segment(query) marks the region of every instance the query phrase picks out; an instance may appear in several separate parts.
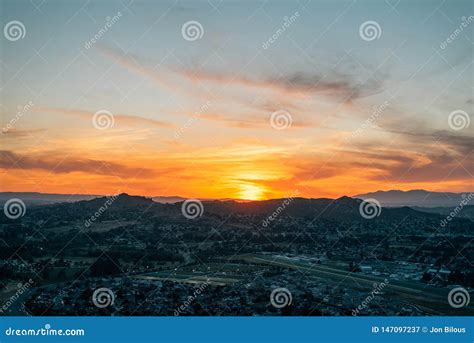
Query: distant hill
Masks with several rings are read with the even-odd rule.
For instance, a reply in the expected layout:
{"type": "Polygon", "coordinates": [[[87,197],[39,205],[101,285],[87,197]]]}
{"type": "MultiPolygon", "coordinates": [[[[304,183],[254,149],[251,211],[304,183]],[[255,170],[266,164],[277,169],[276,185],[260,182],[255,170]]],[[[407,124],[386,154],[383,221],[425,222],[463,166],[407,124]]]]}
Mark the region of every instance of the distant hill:
{"type": "MultiPolygon", "coordinates": [[[[435,212],[419,211],[409,207],[380,208],[378,215],[368,218],[367,213],[361,214],[363,200],[346,197],[342,197],[337,199],[329,199],[325,198],[315,199],[300,198],[242,202],[232,201],[202,201],[202,212],[196,222],[217,219],[224,222],[231,217],[244,218],[248,215],[248,222],[263,225],[264,221],[268,226],[284,221],[302,220],[308,223],[317,222],[322,220],[336,223],[360,223],[364,225],[390,225],[403,222],[419,223],[428,222],[432,225],[438,225],[445,215],[435,212]]],[[[137,216],[142,220],[156,220],[171,223],[181,223],[191,220],[183,214],[183,202],[162,204],[142,196],[132,196],[123,193],[117,196],[101,197],[89,200],[30,207],[27,211],[24,220],[36,222],[40,222],[45,218],[51,218],[51,221],[65,225],[76,220],[84,220],[100,214],[100,221],[115,221],[118,217],[122,221],[137,221],[137,216]]],[[[455,222],[468,220],[459,216],[455,222]]]]}
{"type": "MultiPolygon", "coordinates": [[[[155,196],[151,198],[153,199],[152,200],[158,203],[167,204],[173,204],[178,202],[182,202],[188,199],[188,198],[177,196],[155,196]]],[[[249,200],[234,199],[230,198],[219,199],[201,198],[197,198],[201,201],[217,201],[215,200],[222,201],[229,201],[244,202],[248,202],[249,200]]]]}
{"type": "Polygon", "coordinates": [[[171,204],[184,201],[187,199],[182,197],[176,196],[156,196],[151,199],[155,202],[165,204],[171,204]]]}
{"type": "MultiPolygon", "coordinates": [[[[430,213],[434,213],[441,214],[446,216],[448,215],[455,210],[456,207],[434,207],[430,208],[426,207],[411,207],[414,209],[418,211],[430,213]]],[[[465,206],[455,215],[458,217],[462,217],[467,218],[473,221],[474,221],[474,205],[467,205],[469,206],[465,206]]]]}
{"type": "Polygon", "coordinates": [[[0,192],[0,201],[1,205],[10,199],[15,198],[21,199],[27,206],[35,206],[44,205],[67,202],[75,202],[83,200],[90,200],[101,196],[103,195],[83,194],[55,194],[49,193],[27,192],[0,192]]]}
{"type": "MultiPolygon", "coordinates": [[[[123,193],[119,195],[106,197],[98,195],[82,194],[59,194],[8,192],[1,192],[0,197],[0,205],[12,198],[18,198],[24,201],[27,206],[35,207],[36,206],[47,207],[46,211],[73,217],[83,215],[83,211],[92,213],[104,205],[107,201],[111,200],[108,208],[112,211],[127,211],[132,213],[139,208],[145,209],[148,215],[170,216],[182,219],[181,207],[185,198],[175,196],[163,197],[155,197],[133,196],[123,193]]],[[[359,209],[362,199],[345,196],[337,199],[322,198],[312,199],[301,198],[285,199],[275,199],[260,201],[212,200],[201,199],[204,210],[203,216],[254,215],[265,218],[280,210],[287,216],[295,218],[322,218],[340,221],[354,221],[365,220],[360,214],[359,209]]],[[[383,209],[377,219],[382,220],[401,220],[405,217],[432,216],[447,215],[462,200],[461,194],[453,193],[437,193],[422,191],[401,192],[396,191],[370,193],[356,196],[362,198],[376,198],[382,205],[383,209]],[[440,203],[449,203],[450,200],[455,206],[434,206],[440,203]],[[411,205],[420,203],[424,206],[411,205]],[[425,197],[430,200],[422,201],[425,197]]],[[[473,220],[474,214],[474,206],[466,206],[458,216],[473,220]]]]}
{"type": "Polygon", "coordinates": [[[149,210],[150,214],[165,214],[171,205],[155,203],[151,198],[140,196],[131,196],[125,193],[119,195],[105,196],[98,197],[90,200],[82,200],[74,202],[64,202],[51,204],[47,204],[40,206],[34,206],[27,208],[25,217],[29,217],[39,221],[45,218],[50,218],[65,223],[80,219],[86,219],[95,216],[99,213],[102,219],[110,220],[119,217],[133,220],[137,218],[137,213],[145,214],[149,210]]]}
{"type": "Polygon", "coordinates": [[[399,191],[401,190],[391,190],[389,191],[379,191],[371,193],[361,194],[354,196],[354,198],[364,199],[373,198],[379,201],[382,206],[394,207],[405,206],[432,207],[454,207],[459,205],[463,199],[463,194],[466,195],[470,192],[462,193],[440,192],[431,192],[423,190],[399,191]]]}
{"type": "MultiPolygon", "coordinates": [[[[348,199],[366,199],[373,198],[380,202],[383,207],[401,207],[405,206],[420,210],[420,208],[440,208],[437,210],[423,212],[438,213],[446,213],[448,209],[459,205],[463,199],[463,193],[434,192],[430,192],[423,190],[403,191],[395,190],[390,190],[356,195],[352,198],[344,197],[337,199],[313,199],[295,198],[292,202],[299,205],[299,214],[304,213],[309,215],[308,209],[313,208],[310,212],[314,212],[314,206],[326,206],[328,201],[331,204],[328,210],[332,212],[333,208],[341,208],[347,205],[348,199]]],[[[28,206],[38,206],[55,204],[60,203],[72,203],[104,197],[104,195],[88,194],[61,194],[30,192],[0,192],[0,205],[12,198],[19,198],[28,206]]],[[[200,201],[210,204],[211,209],[215,208],[224,211],[229,207],[239,211],[244,210],[251,212],[264,210],[266,208],[271,209],[286,199],[274,199],[262,201],[254,201],[231,199],[218,199],[200,198],[200,201]]],[[[145,199],[161,204],[176,204],[184,201],[188,198],[177,196],[156,196],[145,199]]],[[[136,196],[128,196],[132,198],[136,196]]]]}
{"type": "MultiPolygon", "coordinates": [[[[61,203],[72,203],[80,201],[89,200],[104,197],[104,195],[90,194],[58,194],[50,193],[28,192],[0,192],[0,204],[4,204],[8,200],[14,198],[20,199],[28,206],[37,206],[61,203]]],[[[156,196],[149,198],[157,203],[166,204],[172,204],[185,201],[188,198],[177,196],[156,196]]],[[[212,201],[217,199],[200,198],[201,201],[212,201]]],[[[234,199],[227,198],[225,199],[220,199],[218,200],[225,201],[234,200],[234,199]]],[[[240,202],[246,202],[246,200],[235,200],[240,202]]]]}
{"type": "MultiPolygon", "coordinates": [[[[295,198],[285,204],[286,199],[276,199],[260,201],[251,201],[242,203],[233,201],[218,201],[204,202],[204,212],[223,215],[238,214],[247,214],[268,216],[282,209],[285,215],[297,218],[323,218],[343,221],[360,220],[365,220],[361,215],[359,210],[362,200],[345,196],[337,199],[320,198],[316,199],[295,198]]],[[[430,215],[427,213],[422,213],[408,207],[403,208],[385,209],[381,210],[380,219],[400,219],[406,216],[420,216],[430,215]]]]}
{"type": "Polygon", "coordinates": [[[126,193],[122,193],[118,195],[109,196],[105,197],[104,196],[100,197],[90,200],[84,200],[76,203],[75,206],[84,206],[96,208],[103,206],[108,202],[110,207],[125,207],[148,206],[152,206],[156,204],[152,199],[142,196],[131,196],[126,193]]]}

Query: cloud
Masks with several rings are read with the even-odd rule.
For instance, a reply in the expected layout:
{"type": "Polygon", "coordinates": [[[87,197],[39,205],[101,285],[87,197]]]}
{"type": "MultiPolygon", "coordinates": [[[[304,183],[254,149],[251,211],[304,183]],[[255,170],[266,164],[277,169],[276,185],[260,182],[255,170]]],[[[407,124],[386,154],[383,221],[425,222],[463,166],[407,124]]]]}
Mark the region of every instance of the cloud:
{"type": "Polygon", "coordinates": [[[474,171],[474,164],[468,160],[462,162],[454,160],[447,155],[443,155],[433,156],[432,154],[427,162],[422,163],[415,161],[412,163],[406,163],[400,162],[395,165],[392,165],[385,168],[379,167],[382,172],[371,179],[375,180],[397,182],[403,183],[404,182],[432,182],[451,181],[455,180],[464,181],[467,188],[472,188],[472,175],[469,171],[474,171]]]}
{"type": "Polygon", "coordinates": [[[142,58],[118,50],[109,46],[103,45],[98,45],[97,48],[100,53],[115,63],[121,66],[130,71],[145,77],[152,79],[160,85],[167,88],[175,89],[175,86],[168,82],[166,80],[162,75],[158,76],[158,71],[155,69],[146,67],[142,61],[142,58]],[[139,63],[140,60],[143,63],[139,63]]]}
{"type": "Polygon", "coordinates": [[[417,136],[413,142],[407,141],[400,143],[397,147],[389,148],[376,144],[371,147],[367,144],[362,151],[344,151],[341,158],[346,161],[346,167],[350,170],[363,169],[368,171],[367,176],[368,180],[388,182],[407,183],[422,182],[426,183],[456,181],[464,181],[467,187],[472,184],[472,175],[474,171],[474,162],[471,157],[474,151],[469,146],[473,143],[463,139],[453,140],[447,142],[422,140],[417,136]]]}
{"type": "Polygon", "coordinates": [[[171,75],[167,69],[160,66],[161,62],[151,62],[141,57],[133,55],[129,53],[126,54],[121,51],[105,45],[98,45],[97,48],[100,53],[122,67],[131,72],[138,75],[151,80],[160,87],[175,93],[181,93],[186,90],[186,94],[201,98],[210,96],[206,92],[202,92],[195,88],[190,88],[186,89],[182,83],[171,75]]]}
{"type": "MultiPolygon", "coordinates": [[[[219,114],[211,113],[201,115],[200,118],[207,120],[221,123],[226,127],[246,129],[266,129],[273,130],[270,121],[270,114],[254,115],[244,115],[236,117],[230,117],[219,114]]],[[[314,127],[314,124],[308,121],[297,120],[293,120],[291,126],[293,128],[303,128],[314,127]]]]}
{"type": "MultiPolygon", "coordinates": [[[[175,126],[172,124],[164,121],[132,115],[124,114],[112,114],[116,125],[133,126],[152,126],[162,128],[172,128],[175,126]]],[[[33,109],[36,112],[44,112],[62,114],[75,116],[92,121],[94,114],[95,113],[83,110],[78,110],[59,108],[54,108],[45,107],[33,109]]]]}
{"type": "Polygon", "coordinates": [[[272,113],[280,109],[289,110],[292,116],[292,128],[314,128],[322,125],[314,120],[320,117],[321,106],[302,106],[302,99],[316,96],[323,97],[331,103],[335,100],[349,105],[356,99],[378,93],[382,91],[382,82],[373,78],[362,82],[360,69],[348,62],[342,63],[338,71],[334,68],[328,68],[320,73],[311,73],[295,72],[284,75],[275,75],[255,77],[248,76],[243,73],[221,72],[216,72],[200,69],[188,69],[181,67],[174,68],[166,65],[163,61],[159,62],[119,50],[109,46],[99,45],[97,50],[103,55],[132,73],[151,80],[159,87],[187,98],[192,97],[199,99],[211,99],[214,107],[214,113],[204,113],[200,115],[201,119],[219,123],[226,127],[240,129],[271,129],[269,118],[272,113]],[[215,85],[200,85],[195,82],[212,82],[215,85]],[[238,90],[227,86],[238,86],[238,90]],[[347,71],[339,71],[345,67],[347,71]]]}
{"type": "Polygon", "coordinates": [[[464,189],[472,189],[473,184],[474,161],[473,157],[474,149],[463,151],[473,143],[462,137],[454,142],[450,140],[450,145],[446,145],[441,142],[419,143],[400,142],[397,146],[388,147],[376,142],[348,150],[339,150],[335,147],[324,150],[321,154],[317,152],[310,154],[295,154],[287,156],[280,156],[279,160],[282,165],[293,167],[288,175],[290,181],[283,180],[266,185],[279,190],[289,184],[297,185],[301,183],[326,185],[329,190],[335,184],[338,188],[347,187],[357,187],[359,182],[364,183],[368,186],[376,184],[379,189],[383,185],[423,184],[424,188],[430,189],[435,185],[439,187],[451,183],[464,184],[464,189]],[[462,155],[457,154],[462,151],[462,155]]]}
{"type": "Polygon", "coordinates": [[[429,143],[436,141],[448,148],[457,155],[462,156],[468,155],[474,151],[474,138],[470,136],[466,136],[461,134],[455,134],[445,130],[437,131],[430,134],[415,133],[415,140],[420,141],[425,141],[429,143]]]}
{"type": "Polygon", "coordinates": [[[373,131],[389,134],[375,140],[374,135],[369,141],[352,141],[353,150],[345,152],[344,158],[350,160],[350,154],[364,159],[355,162],[355,166],[371,168],[377,172],[369,177],[373,180],[405,183],[416,182],[443,182],[456,181],[465,182],[467,187],[471,185],[474,172],[474,162],[471,157],[474,151],[474,138],[466,132],[458,132],[435,129],[429,120],[417,119],[413,115],[409,118],[400,115],[389,119],[385,118],[377,122],[378,127],[373,131]]]}
{"type": "MultiPolygon", "coordinates": [[[[389,133],[397,134],[405,136],[403,142],[414,147],[422,145],[431,145],[436,143],[450,150],[453,155],[463,156],[472,153],[474,150],[474,138],[470,136],[464,135],[461,133],[456,133],[445,130],[437,130],[429,131],[427,122],[424,126],[416,127],[412,127],[411,131],[395,128],[391,129],[387,128],[377,130],[389,133]]],[[[429,154],[430,150],[425,152],[429,154]]]]}
{"type": "MultiPolygon", "coordinates": [[[[200,98],[209,97],[209,93],[192,85],[197,81],[213,82],[225,89],[229,86],[238,86],[253,94],[257,91],[272,91],[278,96],[288,97],[292,99],[308,96],[321,95],[349,103],[353,100],[382,92],[383,83],[374,77],[367,80],[362,80],[358,69],[351,65],[350,72],[344,72],[334,69],[323,70],[319,73],[303,72],[292,72],[285,75],[252,77],[239,73],[218,72],[200,69],[170,68],[155,62],[151,62],[145,58],[122,52],[109,46],[102,45],[98,47],[100,53],[130,71],[134,73],[153,80],[158,86],[179,94],[184,92],[188,95],[200,98]],[[183,83],[183,79],[192,82],[191,84],[183,83]]],[[[225,97],[227,101],[237,102],[248,105],[248,100],[235,93],[231,96],[221,91],[218,97],[225,97]]]]}
{"type": "Polygon", "coordinates": [[[6,150],[0,150],[0,168],[9,169],[22,169],[45,170],[51,173],[58,174],[76,172],[83,172],[102,175],[120,176],[125,178],[139,176],[151,176],[155,174],[152,170],[145,168],[139,168],[127,166],[119,163],[107,161],[84,158],[76,156],[69,156],[64,153],[58,153],[20,154],[6,150]]]}
{"type": "Polygon", "coordinates": [[[4,129],[0,131],[0,137],[6,139],[10,138],[13,139],[25,137],[28,137],[36,133],[46,131],[46,129],[35,129],[25,130],[27,129],[4,128],[4,129]]]}
{"type": "Polygon", "coordinates": [[[382,91],[382,82],[372,78],[364,81],[357,80],[357,77],[330,70],[326,73],[318,74],[307,72],[295,72],[280,76],[253,78],[241,74],[223,73],[214,72],[203,70],[194,70],[185,69],[181,70],[175,70],[176,73],[192,81],[208,81],[221,84],[227,87],[228,85],[241,86],[252,90],[257,89],[273,91],[288,96],[314,95],[318,94],[340,99],[344,101],[349,102],[355,99],[371,95],[376,94],[382,91]]]}

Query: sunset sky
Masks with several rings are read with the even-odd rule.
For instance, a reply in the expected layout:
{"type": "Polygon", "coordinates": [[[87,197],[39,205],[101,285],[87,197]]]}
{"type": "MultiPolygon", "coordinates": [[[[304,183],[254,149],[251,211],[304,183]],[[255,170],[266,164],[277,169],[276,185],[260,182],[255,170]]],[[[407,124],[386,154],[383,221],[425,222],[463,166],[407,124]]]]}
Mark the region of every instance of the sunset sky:
{"type": "Polygon", "coordinates": [[[26,33],[23,39],[11,41],[1,36],[1,78],[0,191],[110,194],[122,192],[152,196],[176,195],[186,197],[260,199],[283,197],[296,191],[303,197],[335,197],[389,189],[421,189],[456,192],[474,191],[474,87],[474,20],[442,48],[442,44],[474,11],[471,1],[403,1],[399,2],[307,1],[292,2],[220,1],[125,1],[81,1],[59,2],[1,1],[1,26],[16,19],[25,25],[26,33]],[[197,21],[203,26],[202,38],[191,41],[183,38],[182,25],[189,21],[197,21]],[[370,41],[361,38],[359,28],[365,21],[376,21],[380,27],[380,37],[370,41]],[[114,125],[101,131],[93,125],[94,112],[107,111],[113,115],[114,125]],[[465,111],[470,122],[457,131],[449,125],[449,115],[454,111],[465,111]],[[281,129],[272,127],[271,116],[276,110],[291,117],[291,126],[281,129]],[[96,42],[88,43],[114,16],[118,17],[96,42]],[[293,15],[293,19],[282,34],[276,31],[293,15]],[[273,34],[278,39],[264,47],[273,34]]]}

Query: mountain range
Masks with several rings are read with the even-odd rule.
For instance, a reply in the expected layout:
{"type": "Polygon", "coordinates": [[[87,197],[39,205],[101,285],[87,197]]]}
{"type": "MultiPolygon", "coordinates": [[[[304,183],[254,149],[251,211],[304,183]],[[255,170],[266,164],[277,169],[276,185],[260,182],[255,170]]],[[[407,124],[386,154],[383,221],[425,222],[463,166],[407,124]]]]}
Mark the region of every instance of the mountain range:
{"type": "Polygon", "coordinates": [[[377,200],[382,206],[387,207],[413,206],[422,207],[455,207],[460,205],[463,200],[470,192],[463,193],[441,192],[432,192],[424,190],[413,190],[409,191],[392,190],[388,191],[380,191],[356,195],[353,198],[366,199],[372,198],[377,200]]]}
{"type": "MultiPolygon", "coordinates": [[[[445,208],[434,212],[445,212],[447,208],[459,206],[460,202],[470,193],[433,192],[422,190],[401,191],[399,190],[391,190],[389,191],[380,191],[356,195],[351,198],[360,199],[375,199],[384,207],[401,207],[405,206],[421,208],[445,208]]],[[[97,198],[103,197],[103,195],[86,194],[58,194],[27,192],[0,192],[0,203],[3,203],[12,198],[20,198],[27,206],[34,206],[47,205],[57,203],[70,203],[97,198]]],[[[166,204],[172,204],[185,201],[188,198],[177,196],[155,196],[148,198],[157,203],[166,204]]],[[[223,202],[222,207],[225,208],[225,203],[231,201],[244,204],[247,203],[254,203],[257,201],[248,201],[237,199],[218,199],[200,198],[199,200],[203,202],[210,202],[214,201],[223,202]]],[[[267,203],[272,201],[281,202],[281,199],[272,199],[270,200],[260,201],[262,208],[267,203]]],[[[316,202],[322,199],[307,199],[316,202]]]]}
{"type": "Polygon", "coordinates": [[[4,203],[10,199],[15,198],[21,199],[26,205],[31,206],[35,206],[52,204],[59,203],[70,203],[79,201],[84,200],[90,200],[104,195],[82,194],[57,194],[49,193],[27,192],[0,192],[0,203],[4,203]]]}
{"type": "MultiPolygon", "coordinates": [[[[14,198],[20,198],[27,206],[38,206],[59,203],[70,203],[102,197],[105,195],[89,194],[60,194],[50,193],[28,192],[0,192],[0,204],[4,203],[8,200],[14,198]]],[[[155,196],[150,198],[155,202],[165,204],[171,204],[184,201],[188,198],[177,196],[155,196]]],[[[224,201],[229,200],[234,200],[230,198],[220,199],[200,198],[201,201],[205,201],[220,200],[224,201]]],[[[235,200],[237,201],[244,201],[242,200],[235,200]]]]}
{"type": "MultiPolygon", "coordinates": [[[[284,213],[285,217],[307,219],[312,220],[317,218],[334,220],[343,222],[368,220],[361,215],[361,206],[362,200],[346,197],[335,199],[322,198],[318,199],[295,198],[291,199],[275,199],[260,201],[239,202],[232,200],[223,201],[215,200],[201,202],[202,207],[201,214],[203,218],[209,217],[252,216],[267,218],[273,215],[275,219],[280,213],[284,213]]],[[[84,213],[93,213],[102,207],[106,207],[109,214],[125,215],[129,213],[136,215],[137,211],[145,212],[147,216],[184,220],[187,220],[183,214],[183,202],[168,204],[163,204],[155,202],[150,198],[139,196],[131,196],[124,193],[114,197],[101,197],[89,200],[84,200],[74,203],[62,203],[35,207],[30,209],[30,213],[34,216],[39,213],[42,218],[46,212],[49,215],[55,213],[68,218],[70,220],[84,217],[84,213]]],[[[407,207],[379,209],[377,220],[400,221],[408,217],[413,218],[420,217],[437,217],[437,214],[423,212],[407,207]]]]}

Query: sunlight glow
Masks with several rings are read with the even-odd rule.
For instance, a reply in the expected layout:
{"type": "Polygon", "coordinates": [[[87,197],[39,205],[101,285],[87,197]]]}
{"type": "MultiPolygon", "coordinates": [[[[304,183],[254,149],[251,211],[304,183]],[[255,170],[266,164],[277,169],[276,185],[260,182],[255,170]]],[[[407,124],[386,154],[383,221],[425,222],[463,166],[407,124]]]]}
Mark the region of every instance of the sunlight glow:
{"type": "Polygon", "coordinates": [[[261,187],[251,184],[242,184],[239,186],[241,190],[240,189],[239,198],[243,200],[259,200],[263,199],[263,195],[264,191],[261,187]]]}

